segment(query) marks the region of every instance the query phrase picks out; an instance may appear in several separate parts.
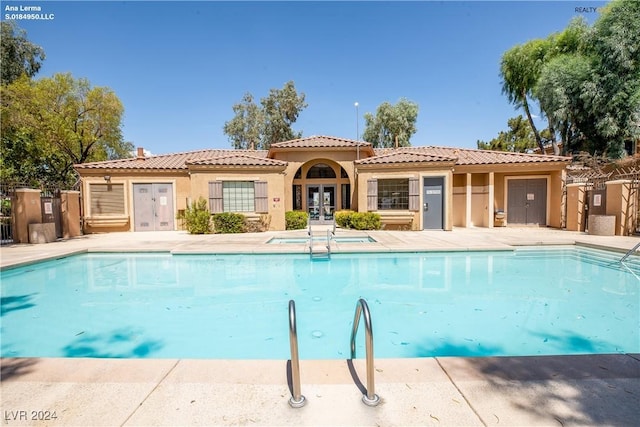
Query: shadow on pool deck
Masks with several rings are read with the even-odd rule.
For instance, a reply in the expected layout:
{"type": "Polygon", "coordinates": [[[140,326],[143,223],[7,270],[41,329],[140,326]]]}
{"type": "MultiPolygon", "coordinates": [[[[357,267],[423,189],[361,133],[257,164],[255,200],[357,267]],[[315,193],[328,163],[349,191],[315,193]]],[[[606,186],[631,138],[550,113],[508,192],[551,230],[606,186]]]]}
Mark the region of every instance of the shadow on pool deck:
{"type": "MultiPolygon", "coordinates": [[[[375,360],[376,392],[383,402],[374,409],[361,404],[360,391],[353,381],[344,360],[301,360],[302,392],[309,400],[305,408],[293,409],[288,406],[289,393],[286,376],[286,361],[62,358],[1,359],[1,390],[3,416],[7,425],[47,425],[44,421],[30,418],[53,410],[57,416],[48,425],[479,425],[558,425],[599,425],[636,426],[640,417],[640,354],[614,355],[464,358],[456,357],[433,357],[375,360]]],[[[182,232],[118,233],[97,235],[42,245],[12,245],[1,249],[3,267],[86,251],[153,250],[183,252],[260,252],[287,245],[270,245],[266,243],[271,237],[295,235],[288,232],[272,232],[232,236],[224,235],[190,236],[182,232]]],[[[509,249],[516,245],[539,244],[581,244],[614,248],[622,253],[635,245],[637,238],[595,236],[549,229],[528,228],[506,229],[457,229],[452,232],[371,232],[378,243],[362,245],[364,250],[371,245],[377,250],[420,250],[509,249]]],[[[91,342],[111,337],[80,337],[69,345],[70,355],[95,356],[91,342]]],[[[2,313],[31,305],[29,294],[18,299],[2,301],[2,313]]],[[[126,334],[114,330],[113,335],[124,340],[126,354],[137,355],[162,344],[154,341],[143,349],[127,348],[126,334]]],[[[358,359],[353,364],[361,379],[365,376],[364,360],[358,359]]],[[[438,354],[446,354],[452,344],[446,344],[438,354]]]]}

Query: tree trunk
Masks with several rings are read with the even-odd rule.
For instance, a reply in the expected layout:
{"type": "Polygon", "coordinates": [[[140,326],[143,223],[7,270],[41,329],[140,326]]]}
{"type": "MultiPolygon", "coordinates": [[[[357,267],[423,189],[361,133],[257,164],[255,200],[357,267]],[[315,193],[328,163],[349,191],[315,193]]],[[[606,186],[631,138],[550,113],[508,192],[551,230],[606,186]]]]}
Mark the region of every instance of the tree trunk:
{"type": "Polygon", "coordinates": [[[551,141],[553,149],[553,152],[556,156],[560,154],[560,150],[556,139],[556,132],[554,126],[551,124],[549,124],[549,130],[551,137],[551,141]]]}
{"type": "Polygon", "coordinates": [[[544,143],[543,145],[541,137],[537,129],[534,124],[529,108],[528,103],[526,98],[526,94],[523,94],[523,107],[527,116],[529,122],[532,129],[533,130],[536,141],[541,151],[541,154],[545,154],[544,143]]]}

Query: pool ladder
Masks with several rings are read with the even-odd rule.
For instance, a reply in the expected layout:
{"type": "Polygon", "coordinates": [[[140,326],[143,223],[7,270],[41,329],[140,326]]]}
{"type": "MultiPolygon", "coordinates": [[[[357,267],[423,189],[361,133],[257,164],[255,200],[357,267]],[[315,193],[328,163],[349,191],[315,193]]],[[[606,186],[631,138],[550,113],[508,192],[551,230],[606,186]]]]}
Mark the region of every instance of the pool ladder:
{"type": "Polygon", "coordinates": [[[331,242],[333,234],[331,230],[327,229],[326,243],[325,248],[326,248],[326,252],[322,250],[314,252],[313,241],[313,232],[309,224],[308,234],[309,238],[309,244],[308,242],[310,258],[312,259],[317,258],[322,258],[331,259],[331,242]]]}
{"type": "MultiPolygon", "coordinates": [[[[367,386],[365,390],[359,387],[363,394],[362,401],[368,406],[377,406],[380,402],[379,396],[375,394],[373,344],[373,337],[371,317],[367,302],[363,299],[359,299],[357,303],[351,335],[350,345],[351,357],[347,362],[351,373],[355,380],[357,377],[352,361],[356,358],[356,346],[355,342],[359,325],[360,317],[364,317],[365,331],[366,366],[367,376],[367,386]]],[[[294,299],[289,301],[289,331],[291,358],[287,364],[287,380],[292,397],[289,400],[289,405],[293,408],[300,408],[306,404],[306,399],[301,393],[297,332],[297,325],[294,299]]]]}
{"type": "Polygon", "coordinates": [[[306,404],[306,399],[301,393],[298,350],[297,331],[295,308],[295,302],[291,299],[289,302],[289,338],[290,342],[291,358],[287,366],[287,378],[290,390],[292,396],[289,400],[289,405],[294,408],[300,408],[306,404]]]}
{"type": "Polygon", "coordinates": [[[623,262],[631,255],[636,252],[639,247],[640,249],[640,242],[639,242],[622,257],[622,258],[618,261],[622,263],[623,262]]]}
{"type": "Polygon", "coordinates": [[[351,351],[351,357],[350,361],[352,367],[352,360],[356,358],[356,346],[355,342],[359,324],[360,318],[364,317],[365,333],[365,337],[367,385],[366,389],[363,393],[362,401],[368,406],[375,406],[379,404],[380,400],[379,396],[375,392],[374,370],[373,339],[372,325],[370,313],[367,303],[364,299],[359,299],[356,308],[351,335],[350,349],[351,351]]]}

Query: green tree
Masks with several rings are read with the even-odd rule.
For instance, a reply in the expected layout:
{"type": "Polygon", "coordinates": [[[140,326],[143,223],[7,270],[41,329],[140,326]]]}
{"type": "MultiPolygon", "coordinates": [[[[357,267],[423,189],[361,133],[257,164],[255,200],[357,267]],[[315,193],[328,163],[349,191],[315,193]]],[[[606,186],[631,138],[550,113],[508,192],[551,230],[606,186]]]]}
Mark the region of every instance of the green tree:
{"type": "Polygon", "coordinates": [[[271,89],[268,97],[260,99],[262,104],[265,117],[265,124],[263,140],[264,147],[268,148],[271,144],[298,138],[302,137],[302,132],[294,132],[291,126],[296,121],[301,110],[307,107],[304,93],[298,94],[293,81],[288,81],[282,89],[271,89]]]}
{"type": "Polygon", "coordinates": [[[123,105],[111,89],[104,87],[92,87],[87,79],[74,79],[71,74],[57,74],[52,77],[33,81],[23,76],[11,84],[2,87],[2,156],[3,176],[11,175],[11,179],[29,182],[36,181],[71,185],[75,180],[73,164],[128,157],[133,149],[133,144],[123,141],[121,129],[123,105]]]}
{"type": "Polygon", "coordinates": [[[592,133],[594,119],[588,112],[582,97],[582,85],[589,77],[592,72],[591,66],[588,59],[582,55],[566,54],[552,59],[544,68],[535,89],[541,105],[547,113],[548,122],[557,129],[563,142],[563,155],[569,152],[585,150],[592,152],[597,148],[588,146],[584,132],[592,133]]]}
{"type": "Polygon", "coordinates": [[[609,157],[618,158],[624,155],[625,144],[633,144],[640,134],[640,2],[636,0],[613,0],[604,10],[594,25],[592,34],[586,46],[588,55],[594,59],[592,66],[595,72],[591,74],[591,79],[583,85],[584,92],[582,96],[591,115],[596,119],[594,133],[583,130],[586,137],[600,143],[599,151],[605,149],[609,157]]]}
{"type": "Polygon", "coordinates": [[[232,107],[235,114],[233,119],[225,123],[223,130],[228,137],[234,149],[255,149],[261,146],[261,141],[264,125],[264,111],[254,103],[253,97],[250,93],[246,93],[241,102],[232,107]]]}
{"type": "Polygon", "coordinates": [[[417,104],[402,97],[395,105],[385,102],[378,106],[375,116],[371,113],[365,113],[365,129],[363,135],[363,139],[378,148],[390,147],[394,147],[397,139],[399,147],[411,146],[410,137],[417,131],[416,124],[419,108],[417,104]]]}
{"type": "Polygon", "coordinates": [[[477,149],[515,152],[526,152],[537,146],[537,142],[534,136],[533,131],[528,121],[521,115],[508,119],[508,125],[509,129],[506,131],[501,131],[497,137],[488,142],[481,141],[477,141],[477,149]]]}
{"type": "Polygon", "coordinates": [[[593,153],[606,153],[609,158],[621,158],[625,153],[625,145],[632,145],[640,133],[640,51],[640,2],[629,0],[614,0],[606,7],[592,28],[573,24],[558,37],[556,42],[560,55],[546,62],[541,71],[534,90],[549,120],[557,126],[565,143],[565,148],[572,151],[584,150],[593,153]]]}
{"type": "Polygon", "coordinates": [[[39,70],[45,57],[44,49],[30,42],[27,38],[27,34],[25,30],[21,29],[12,21],[1,21],[0,26],[1,33],[0,42],[1,84],[6,85],[13,82],[18,79],[21,75],[25,74],[29,77],[33,77],[39,70]]]}
{"type": "Polygon", "coordinates": [[[237,149],[268,149],[271,144],[302,137],[302,132],[296,132],[292,128],[300,113],[307,106],[304,93],[298,94],[293,81],[289,81],[280,89],[271,89],[269,95],[261,99],[260,106],[255,104],[253,95],[246,93],[241,102],[232,107],[235,115],[233,119],[225,123],[223,130],[228,137],[233,147],[237,149]]]}
{"type": "Polygon", "coordinates": [[[533,97],[533,90],[536,84],[543,65],[551,47],[551,40],[545,40],[537,39],[529,41],[524,44],[515,46],[504,53],[501,60],[500,73],[503,82],[502,89],[503,93],[507,96],[508,100],[518,108],[522,108],[526,115],[534,135],[536,142],[544,154],[544,144],[534,122],[529,103],[529,98],[533,97]]]}

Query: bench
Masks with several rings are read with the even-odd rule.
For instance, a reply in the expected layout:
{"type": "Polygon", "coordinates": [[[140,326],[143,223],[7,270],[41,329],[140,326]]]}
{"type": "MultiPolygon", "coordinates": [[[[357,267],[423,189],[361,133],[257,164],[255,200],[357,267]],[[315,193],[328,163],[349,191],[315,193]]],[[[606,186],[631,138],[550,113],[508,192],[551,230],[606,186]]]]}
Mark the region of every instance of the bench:
{"type": "Polygon", "coordinates": [[[414,217],[414,212],[410,211],[380,211],[376,212],[380,215],[383,230],[387,225],[398,226],[397,228],[403,229],[406,227],[412,229],[414,217]]]}
{"type": "Polygon", "coordinates": [[[129,224],[129,216],[106,216],[104,217],[85,217],[84,220],[85,225],[96,228],[101,227],[123,227],[129,224]]]}

